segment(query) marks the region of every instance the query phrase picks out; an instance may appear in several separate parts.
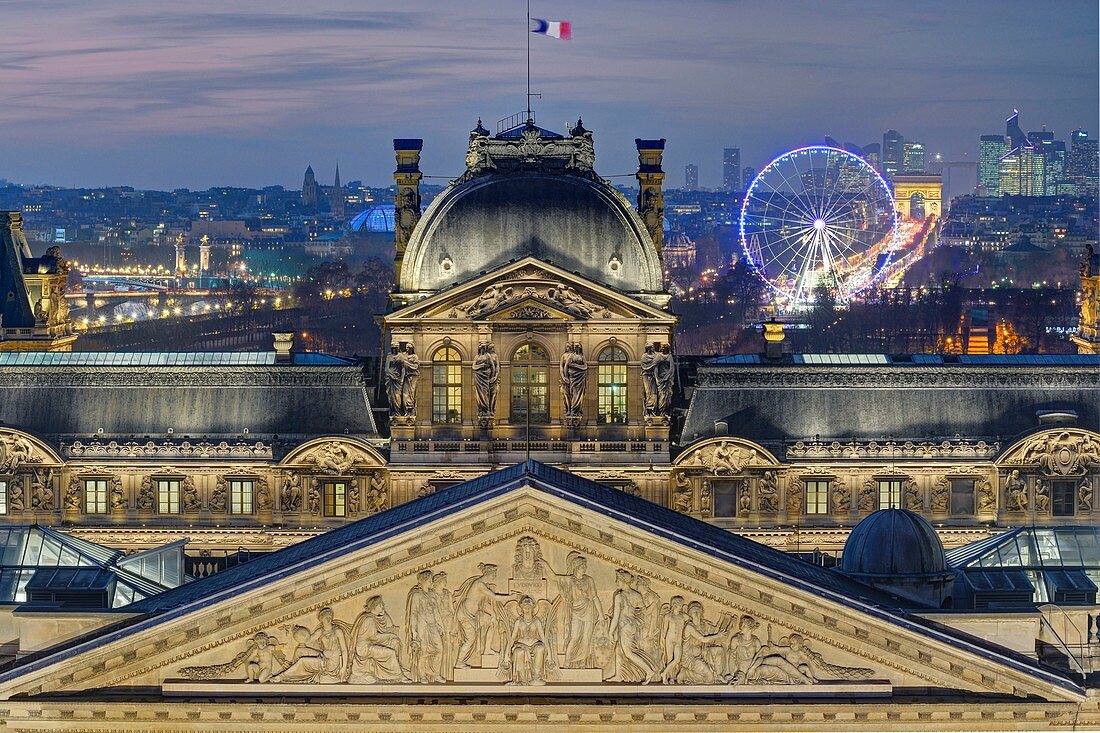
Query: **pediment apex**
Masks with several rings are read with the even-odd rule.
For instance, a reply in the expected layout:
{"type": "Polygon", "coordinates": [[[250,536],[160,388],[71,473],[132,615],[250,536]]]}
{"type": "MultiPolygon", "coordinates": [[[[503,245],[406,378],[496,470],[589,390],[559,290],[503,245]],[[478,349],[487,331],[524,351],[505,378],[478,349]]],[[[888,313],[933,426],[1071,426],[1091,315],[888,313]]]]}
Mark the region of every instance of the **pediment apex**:
{"type": "Polygon", "coordinates": [[[879,694],[895,686],[927,686],[1076,699],[1080,692],[1059,677],[996,661],[996,654],[944,632],[919,626],[903,614],[844,596],[846,580],[837,575],[835,590],[806,585],[818,571],[799,563],[803,577],[783,573],[782,564],[796,561],[688,518],[667,516],[660,507],[575,477],[556,482],[555,477],[512,470],[501,479],[446,490],[409,505],[338,530],[175,591],[182,601],[133,607],[148,614],[129,628],[63,645],[27,666],[0,673],[0,695],[124,686],[200,685],[187,693],[200,694],[219,684],[252,684],[257,694],[300,693],[299,685],[349,685],[348,694],[408,694],[410,681],[468,692],[504,693],[507,683],[629,688],[632,694],[662,694],[703,685],[722,695],[776,687],[791,692],[824,682],[877,686],[879,694]],[[690,664],[667,679],[663,631],[671,614],[709,640],[684,652],[690,664]],[[554,658],[534,653],[538,645],[554,649],[554,658]]]}
{"type": "Polygon", "coordinates": [[[588,319],[609,318],[654,319],[673,322],[674,316],[628,295],[532,257],[526,257],[414,303],[385,316],[386,325],[424,318],[477,318],[502,309],[515,306],[520,298],[533,297],[542,300],[563,313],[569,319],[581,318],[588,319]]]}

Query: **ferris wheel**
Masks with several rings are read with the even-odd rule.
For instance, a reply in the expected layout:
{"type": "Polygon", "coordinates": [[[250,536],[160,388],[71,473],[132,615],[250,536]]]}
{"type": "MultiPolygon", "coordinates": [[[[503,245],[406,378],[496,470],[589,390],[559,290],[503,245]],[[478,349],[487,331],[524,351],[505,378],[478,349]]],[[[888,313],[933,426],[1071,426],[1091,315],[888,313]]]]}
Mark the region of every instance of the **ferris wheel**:
{"type": "Polygon", "coordinates": [[[792,310],[812,304],[821,288],[827,288],[838,302],[847,303],[883,275],[898,244],[898,216],[890,188],[880,174],[862,157],[846,150],[827,146],[809,146],[782,154],[762,169],[749,187],[743,202],[739,225],[741,245],[748,263],[776,293],[776,305],[792,310]]]}

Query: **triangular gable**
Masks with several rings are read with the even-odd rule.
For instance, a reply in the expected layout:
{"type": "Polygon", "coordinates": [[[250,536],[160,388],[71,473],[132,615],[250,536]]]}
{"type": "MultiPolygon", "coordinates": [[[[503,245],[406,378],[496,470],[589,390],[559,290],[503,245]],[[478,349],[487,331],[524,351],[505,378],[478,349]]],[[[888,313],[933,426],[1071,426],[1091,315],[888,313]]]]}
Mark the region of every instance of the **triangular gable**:
{"type": "Polygon", "coordinates": [[[570,319],[651,319],[672,323],[675,316],[606,286],[595,283],[582,277],[533,257],[526,257],[469,280],[384,316],[386,323],[392,325],[408,320],[421,321],[425,319],[482,318],[505,311],[513,312],[526,301],[533,307],[553,310],[570,319]]]}
{"type": "Polygon", "coordinates": [[[166,694],[215,695],[227,687],[252,695],[318,694],[510,693],[541,681],[546,693],[661,695],[689,689],[717,695],[743,695],[796,685],[800,694],[889,694],[895,687],[925,687],[1075,700],[1082,694],[1076,685],[1007,650],[940,628],[891,607],[891,597],[851,580],[646,501],[531,461],[453,487],[121,610],[135,615],[115,629],[60,646],[0,674],[2,696],[158,685],[166,694]],[[496,564],[497,576],[487,579],[487,566],[496,564]]]}

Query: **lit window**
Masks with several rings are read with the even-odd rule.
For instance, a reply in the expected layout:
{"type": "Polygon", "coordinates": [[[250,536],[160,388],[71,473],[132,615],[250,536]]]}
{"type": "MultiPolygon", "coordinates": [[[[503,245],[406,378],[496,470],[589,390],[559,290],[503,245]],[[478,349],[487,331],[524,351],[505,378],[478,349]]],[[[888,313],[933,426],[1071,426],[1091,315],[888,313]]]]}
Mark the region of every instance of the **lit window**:
{"type": "Polygon", "coordinates": [[[550,422],[548,380],[549,358],[547,352],[536,343],[525,343],[516,349],[512,357],[511,373],[512,379],[510,420],[514,424],[525,424],[528,420],[528,413],[531,424],[546,424],[550,422]]]}
{"type": "Polygon", "coordinates": [[[253,497],[254,481],[250,480],[230,480],[230,512],[233,514],[253,514],[253,497]]]}
{"type": "Polygon", "coordinates": [[[85,514],[107,514],[107,485],[108,483],[106,479],[86,479],[84,482],[85,514]]]}
{"type": "Polygon", "coordinates": [[[158,513],[163,514],[178,514],[180,511],[180,481],[177,479],[157,480],[158,513]]]}
{"type": "Polygon", "coordinates": [[[7,488],[8,486],[6,481],[0,481],[0,514],[8,514],[8,495],[7,488]]]}
{"type": "Polygon", "coordinates": [[[346,500],[347,484],[344,482],[326,482],[324,485],[324,515],[330,517],[346,517],[346,500]]]}
{"type": "Polygon", "coordinates": [[[805,493],[806,495],[805,510],[807,514],[818,514],[816,515],[828,514],[828,495],[829,481],[825,480],[807,480],[805,483],[805,493]]]}
{"type": "Polygon", "coordinates": [[[443,347],[436,351],[433,357],[432,384],[432,420],[436,423],[462,423],[462,382],[461,359],[457,350],[451,347],[443,347]]]}
{"type": "Polygon", "coordinates": [[[605,349],[598,355],[598,384],[597,388],[598,410],[597,423],[602,424],[625,424],[627,420],[627,355],[623,349],[613,346],[605,349]]]}
{"type": "Polygon", "coordinates": [[[902,479],[878,479],[879,497],[879,509],[901,508],[901,503],[902,479]]]}

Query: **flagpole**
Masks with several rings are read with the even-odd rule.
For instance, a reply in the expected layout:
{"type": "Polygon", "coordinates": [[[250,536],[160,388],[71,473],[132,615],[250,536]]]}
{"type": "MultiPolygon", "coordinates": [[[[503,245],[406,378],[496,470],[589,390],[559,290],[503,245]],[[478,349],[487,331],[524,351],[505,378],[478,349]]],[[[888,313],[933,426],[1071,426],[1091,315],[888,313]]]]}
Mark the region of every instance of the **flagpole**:
{"type": "Polygon", "coordinates": [[[530,119],[532,115],[530,102],[531,96],[530,87],[531,73],[530,34],[531,36],[530,23],[530,0],[527,0],[527,22],[526,31],[527,53],[527,87],[526,104],[527,118],[530,119]]]}

